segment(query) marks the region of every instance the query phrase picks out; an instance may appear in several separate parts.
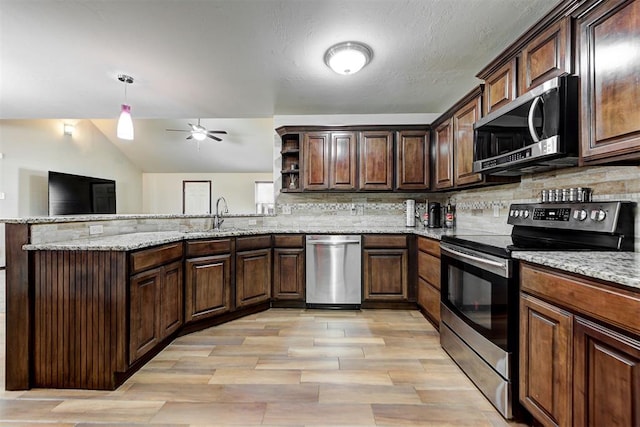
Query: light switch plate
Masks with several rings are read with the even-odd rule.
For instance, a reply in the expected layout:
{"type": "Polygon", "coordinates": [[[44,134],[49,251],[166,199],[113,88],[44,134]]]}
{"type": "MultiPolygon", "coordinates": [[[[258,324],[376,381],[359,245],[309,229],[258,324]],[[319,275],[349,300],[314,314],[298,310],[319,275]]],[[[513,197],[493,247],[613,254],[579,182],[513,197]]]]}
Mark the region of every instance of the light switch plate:
{"type": "Polygon", "coordinates": [[[283,215],[291,215],[291,206],[285,205],[282,206],[282,211],[283,215]]]}
{"type": "Polygon", "coordinates": [[[499,217],[500,215],[500,206],[498,205],[493,205],[493,216],[495,217],[499,217]]]}

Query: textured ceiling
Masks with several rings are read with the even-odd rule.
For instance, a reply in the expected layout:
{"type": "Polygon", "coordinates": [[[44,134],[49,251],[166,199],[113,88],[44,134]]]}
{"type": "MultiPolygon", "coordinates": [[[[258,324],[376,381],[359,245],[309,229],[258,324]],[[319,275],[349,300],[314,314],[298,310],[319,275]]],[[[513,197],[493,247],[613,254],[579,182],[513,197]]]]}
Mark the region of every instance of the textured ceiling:
{"type": "MultiPolygon", "coordinates": [[[[265,118],[273,115],[435,113],[444,111],[479,82],[474,75],[554,5],[558,0],[196,0],[63,0],[0,0],[0,118],[71,118],[114,119],[124,98],[124,87],[115,77],[122,72],[133,76],[136,82],[127,89],[134,119],[217,118],[265,118]],[[366,42],[374,51],[373,62],[353,77],[334,74],[322,61],[326,48],[345,39],[366,42]]],[[[159,165],[146,165],[143,169],[161,171],[159,165]]]]}

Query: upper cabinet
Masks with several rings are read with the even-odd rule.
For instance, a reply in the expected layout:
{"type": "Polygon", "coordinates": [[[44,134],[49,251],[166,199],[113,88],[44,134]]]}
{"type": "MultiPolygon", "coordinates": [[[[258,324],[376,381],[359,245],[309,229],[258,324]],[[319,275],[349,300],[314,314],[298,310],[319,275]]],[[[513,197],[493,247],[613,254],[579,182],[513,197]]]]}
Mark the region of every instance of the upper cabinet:
{"type": "Polygon", "coordinates": [[[481,182],[483,178],[481,174],[473,173],[474,135],[473,125],[481,116],[481,96],[479,92],[475,97],[453,114],[453,132],[455,144],[455,155],[454,168],[455,176],[454,181],[457,186],[473,184],[481,182]]]}
{"type": "Polygon", "coordinates": [[[611,161],[639,160],[640,155],[640,84],[638,79],[640,69],[640,1],[625,0],[605,1],[577,19],[577,44],[581,84],[581,158],[584,164],[593,164],[611,161]]]}
{"type": "Polygon", "coordinates": [[[389,131],[364,131],[360,133],[359,150],[359,188],[363,190],[391,190],[393,185],[393,133],[389,131]]]}
{"type": "Polygon", "coordinates": [[[319,191],[358,191],[429,190],[430,180],[430,150],[429,125],[372,125],[370,126],[307,126],[281,127],[276,129],[282,140],[282,192],[319,191]]]}
{"type": "Polygon", "coordinates": [[[447,189],[453,187],[454,183],[453,172],[453,142],[452,119],[448,117],[434,129],[434,158],[435,170],[434,189],[447,189]]]}
{"type": "Polygon", "coordinates": [[[429,189],[430,183],[430,157],[429,132],[425,130],[409,131],[404,130],[396,132],[396,162],[395,166],[396,176],[396,180],[395,189],[402,190],[424,190],[429,189]]]}
{"type": "Polygon", "coordinates": [[[514,58],[505,64],[490,75],[485,78],[484,102],[485,108],[484,115],[507,104],[517,96],[516,79],[516,59],[514,58]]]}
{"type": "Polygon", "coordinates": [[[534,87],[552,78],[570,71],[570,18],[566,17],[547,28],[530,42],[522,49],[520,66],[519,71],[518,95],[522,95],[534,87]]]}

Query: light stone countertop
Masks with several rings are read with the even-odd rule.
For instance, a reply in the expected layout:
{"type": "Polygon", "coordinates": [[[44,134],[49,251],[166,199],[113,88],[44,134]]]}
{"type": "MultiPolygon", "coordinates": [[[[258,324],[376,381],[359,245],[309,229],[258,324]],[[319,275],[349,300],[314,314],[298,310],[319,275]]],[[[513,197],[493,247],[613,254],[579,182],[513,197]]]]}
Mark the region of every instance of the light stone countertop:
{"type": "Polygon", "coordinates": [[[245,236],[268,234],[294,234],[298,233],[309,234],[413,234],[439,240],[443,234],[452,234],[457,230],[441,229],[429,229],[421,227],[389,227],[337,226],[333,228],[321,227],[308,227],[298,228],[260,227],[244,229],[236,228],[224,228],[220,231],[207,230],[142,232],[105,236],[97,236],[83,239],[35,244],[27,244],[23,246],[23,250],[63,250],[86,251],[127,251],[140,249],[183,240],[245,236]]]}
{"type": "Polygon", "coordinates": [[[514,258],[557,269],[634,288],[640,291],[640,253],[634,252],[609,252],[587,251],[515,251],[511,253],[514,258]]]}

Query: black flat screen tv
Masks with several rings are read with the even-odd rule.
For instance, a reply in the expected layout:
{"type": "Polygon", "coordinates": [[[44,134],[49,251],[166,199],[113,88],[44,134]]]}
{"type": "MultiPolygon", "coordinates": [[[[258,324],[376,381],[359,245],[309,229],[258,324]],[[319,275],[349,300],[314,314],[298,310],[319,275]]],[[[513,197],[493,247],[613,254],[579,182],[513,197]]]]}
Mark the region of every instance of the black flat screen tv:
{"type": "Polygon", "coordinates": [[[116,182],[112,180],[48,171],[48,210],[50,216],[61,215],[100,214],[116,214],[116,182]]]}

